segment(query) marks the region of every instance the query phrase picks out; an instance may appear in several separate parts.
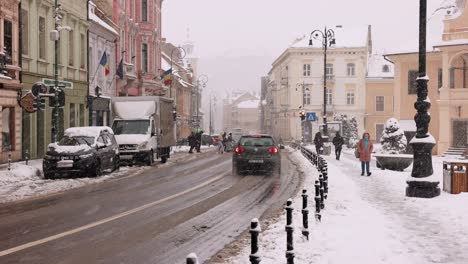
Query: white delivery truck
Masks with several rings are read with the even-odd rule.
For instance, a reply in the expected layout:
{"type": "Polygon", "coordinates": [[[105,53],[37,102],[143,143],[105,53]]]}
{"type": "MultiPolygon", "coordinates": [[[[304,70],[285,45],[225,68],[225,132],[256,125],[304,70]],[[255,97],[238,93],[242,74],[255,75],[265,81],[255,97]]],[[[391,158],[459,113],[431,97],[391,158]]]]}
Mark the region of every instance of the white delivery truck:
{"type": "Polygon", "coordinates": [[[111,112],[113,119],[112,127],[117,142],[119,146],[120,157],[121,163],[128,163],[132,164],[142,162],[148,165],[153,164],[154,160],[160,158],[164,164],[170,156],[171,147],[176,145],[173,111],[173,100],[168,98],[157,96],[139,96],[135,97],[111,97],[111,112]]]}

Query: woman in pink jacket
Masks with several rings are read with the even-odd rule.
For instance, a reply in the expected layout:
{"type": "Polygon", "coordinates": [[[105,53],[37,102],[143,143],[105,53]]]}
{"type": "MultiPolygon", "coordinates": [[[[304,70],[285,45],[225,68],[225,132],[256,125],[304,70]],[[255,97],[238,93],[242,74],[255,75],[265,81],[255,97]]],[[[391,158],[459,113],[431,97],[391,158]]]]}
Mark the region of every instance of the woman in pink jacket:
{"type": "Polygon", "coordinates": [[[358,146],[359,158],[361,162],[361,176],[364,176],[365,169],[367,173],[367,176],[370,176],[371,174],[369,166],[370,166],[371,154],[373,150],[373,145],[371,141],[370,142],[370,137],[369,133],[365,132],[362,137],[362,138],[359,142],[358,146]]]}

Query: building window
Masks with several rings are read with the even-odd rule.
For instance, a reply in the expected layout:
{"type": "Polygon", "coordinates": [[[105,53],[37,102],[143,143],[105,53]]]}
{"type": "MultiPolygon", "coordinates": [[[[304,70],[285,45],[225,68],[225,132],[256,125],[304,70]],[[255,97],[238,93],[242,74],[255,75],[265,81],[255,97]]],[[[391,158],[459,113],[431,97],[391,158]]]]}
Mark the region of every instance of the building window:
{"type": "Polygon", "coordinates": [[[311,65],[309,64],[303,64],[303,76],[310,76],[311,72],[311,65]]]}
{"type": "Polygon", "coordinates": [[[355,95],[354,91],[347,91],[346,94],[346,99],[347,105],[354,105],[355,103],[355,95]]]}
{"type": "Polygon", "coordinates": [[[142,0],[142,5],[141,9],[142,13],[142,18],[141,20],[145,22],[149,19],[147,17],[148,13],[147,11],[148,5],[147,0],[142,0]]]}
{"type": "Polygon", "coordinates": [[[79,107],[80,116],[79,120],[80,124],[78,125],[82,126],[85,126],[85,106],[84,104],[80,104],[79,107]]]}
{"type": "Polygon", "coordinates": [[[21,9],[21,17],[22,43],[22,54],[29,55],[29,22],[28,11],[21,9]]]}
{"type": "Polygon", "coordinates": [[[15,121],[14,114],[14,108],[12,107],[4,107],[2,110],[2,151],[10,151],[14,150],[14,132],[15,128],[14,121],[15,121]]]}
{"type": "Polygon", "coordinates": [[[382,72],[386,73],[390,72],[389,66],[388,65],[384,65],[382,68],[382,72]]]}
{"type": "Polygon", "coordinates": [[[74,64],[74,35],[73,31],[69,31],[68,34],[68,64],[69,66],[73,66],[74,64]]]}
{"type": "Polygon", "coordinates": [[[333,64],[326,64],[326,79],[328,80],[332,80],[333,78],[333,64]]]}
{"type": "Polygon", "coordinates": [[[46,27],[45,18],[43,17],[39,17],[39,58],[45,60],[46,58],[46,27]]]}
{"type": "Polygon", "coordinates": [[[333,99],[332,89],[328,88],[326,91],[326,104],[328,105],[332,105],[333,101],[332,99],[333,99]]]}
{"type": "MultiPolygon", "coordinates": [[[[94,56],[93,51],[93,47],[91,46],[89,46],[88,50],[89,50],[88,54],[88,58],[89,64],[90,69],[94,70],[94,63],[93,58],[94,56]]],[[[93,77],[95,76],[90,76],[91,79],[95,78],[93,77]]],[[[98,58],[99,60],[102,58],[98,58]]],[[[91,73],[94,74],[94,73],[95,72],[91,73]]]]}
{"type": "Polygon", "coordinates": [[[376,111],[381,112],[385,111],[384,110],[384,96],[376,96],[376,111]]]}
{"type": "Polygon", "coordinates": [[[69,127],[74,127],[76,126],[75,111],[75,105],[74,103],[70,103],[69,120],[69,127]]]}
{"type": "Polygon", "coordinates": [[[311,103],[311,95],[310,90],[309,88],[305,88],[304,90],[303,99],[303,105],[310,105],[311,103]]]}
{"type": "Polygon", "coordinates": [[[142,71],[145,73],[149,72],[148,71],[148,44],[146,43],[142,43],[142,48],[141,52],[142,60],[142,71]]]}
{"type": "Polygon", "coordinates": [[[441,88],[443,84],[442,81],[443,75],[442,68],[439,68],[438,71],[438,88],[441,88]]]}
{"type": "MultiPolygon", "coordinates": [[[[4,47],[7,53],[10,57],[13,57],[12,51],[13,43],[12,22],[8,20],[5,19],[4,22],[4,36],[3,40],[4,42],[4,47]]],[[[11,63],[11,61],[7,61],[7,63],[11,63]]]]}
{"type": "Polygon", "coordinates": [[[347,76],[351,77],[355,76],[355,64],[353,63],[348,63],[347,66],[347,76]]]}
{"type": "Polygon", "coordinates": [[[418,76],[418,71],[416,70],[412,70],[408,71],[408,94],[416,94],[417,92],[417,84],[416,80],[418,76]]]}
{"type": "Polygon", "coordinates": [[[376,124],[375,127],[376,142],[380,142],[380,140],[383,134],[384,128],[384,124],[376,124]]]}
{"type": "Polygon", "coordinates": [[[86,39],[84,34],[80,34],[80,45],[81,49],[80,54],[80,67],[81,69],[85,69],[86,65],[86,39]]]}

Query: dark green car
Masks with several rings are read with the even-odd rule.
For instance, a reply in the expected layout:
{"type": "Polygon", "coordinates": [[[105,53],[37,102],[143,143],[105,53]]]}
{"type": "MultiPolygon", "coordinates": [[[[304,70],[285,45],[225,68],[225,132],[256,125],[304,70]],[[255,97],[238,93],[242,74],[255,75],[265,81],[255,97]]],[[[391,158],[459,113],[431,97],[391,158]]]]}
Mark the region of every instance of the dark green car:
{"type": "Polygon", "coordinates": [[[246,172],[257,171],[265,172],[269,174],[275,174],[280,175],[281,169],[281,156],[280,149],[277,145],[272,137],[268,135],[245,135],[240,138],[236,146],[235,145],[232,161],[233,167],[232,169],[233,175],[239,175],[246,172]]]}

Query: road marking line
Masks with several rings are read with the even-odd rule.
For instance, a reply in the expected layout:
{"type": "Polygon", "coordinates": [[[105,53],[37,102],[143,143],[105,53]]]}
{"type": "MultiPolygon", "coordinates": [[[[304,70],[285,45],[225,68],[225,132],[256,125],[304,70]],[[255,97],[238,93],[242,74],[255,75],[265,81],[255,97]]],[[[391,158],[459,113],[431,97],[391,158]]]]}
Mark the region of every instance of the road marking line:
{"type": "Polygon", "coordinates": [[[48,237],[31,242],[2,251],[0,251],[0,257],[14,253],[22,250],[42,244],[61,238],[95,227],[124,217],[138,212],[148,208],[159,204],[182,195],[186,194],[190,192],[208,185],[224,177],[224,174],[219,176],[211,179],[203,183],[193,187],[184,191],[150,203],[119,214],[111,217],[106,218],[102,220],[61,233],[48,237]]]}

